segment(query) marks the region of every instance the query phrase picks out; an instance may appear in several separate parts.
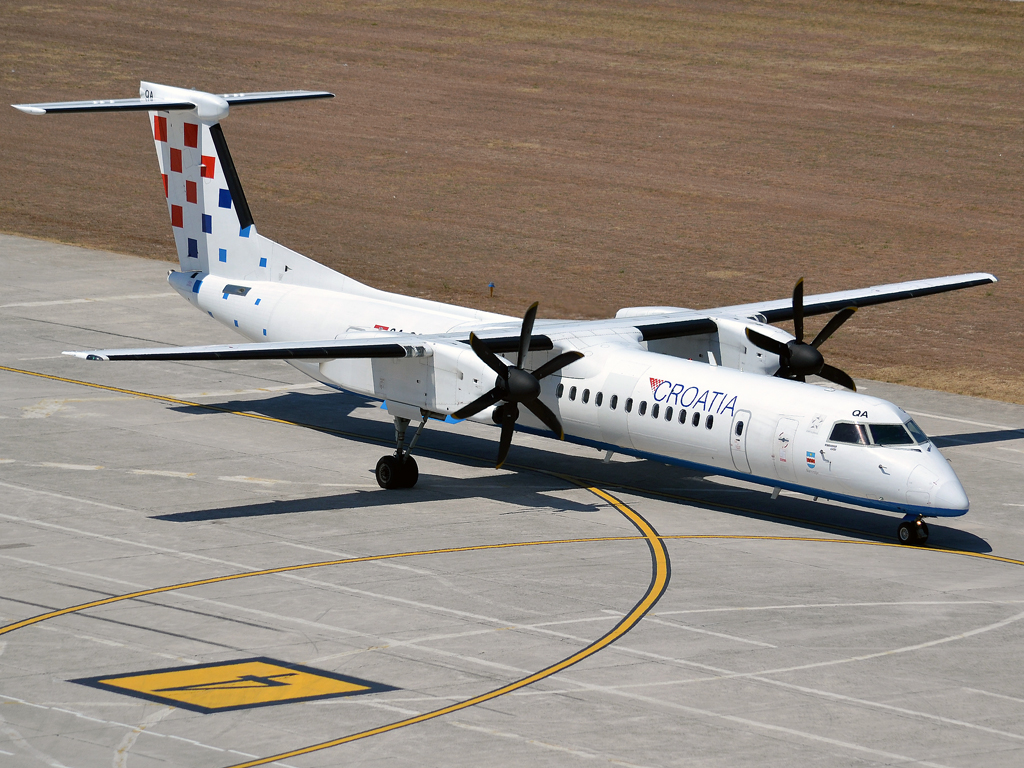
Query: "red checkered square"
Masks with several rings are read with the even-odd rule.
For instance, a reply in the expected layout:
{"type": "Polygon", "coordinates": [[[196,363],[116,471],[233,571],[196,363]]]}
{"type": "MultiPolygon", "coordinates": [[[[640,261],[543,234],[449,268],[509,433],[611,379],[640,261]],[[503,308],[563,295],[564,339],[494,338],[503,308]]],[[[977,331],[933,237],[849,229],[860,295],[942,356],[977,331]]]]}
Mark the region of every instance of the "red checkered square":
{"type": "Polygon", "coordinates": [[[193,181],[186,181],[186,198],[188,203],[197,203],[197,183],[193,181]]]}
{"type": "Polygon", "coordinates": [[[176,205],[171,205],[171,222],[173,227],[183,228],[183,207],[176,205]]]}
{"type": "Polygon", "coordinates": [[[184,143],[186,147],[197,148],[198,146],[198,125],[194,124],[186,123],[184,125],[184,143]]]}
{"type": "Polygon", "coordinates": [[[167,142],[167,118],[157,115],[154,118],[154,137],[156,141],[167,142]]]}
{"type": "Polygon", "coordinates": [[[182,152],[180,149],[170,148],[170,159],[171,171],[173,172],[182,173],[182,152]]]}
{"type": "Polygon", "coordinates": [[[205,178],[212,179],[215,177],[215,169],[216,157],[203,155],[202,158],[201,176],[205,178]]]}
{"type": "Polygon", "coordinates": [[[165,198],[169,196],[168,180],[168,176],[165,174],[161,174],[163,185],[165,192],[165,198]]]}

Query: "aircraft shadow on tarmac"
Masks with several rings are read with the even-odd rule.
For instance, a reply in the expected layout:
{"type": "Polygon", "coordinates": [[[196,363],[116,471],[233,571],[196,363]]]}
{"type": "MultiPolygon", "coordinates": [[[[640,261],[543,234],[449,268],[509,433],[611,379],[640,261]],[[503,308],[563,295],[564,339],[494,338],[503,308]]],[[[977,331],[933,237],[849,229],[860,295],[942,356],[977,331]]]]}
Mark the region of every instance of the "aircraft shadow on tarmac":
{"type": "Polygon", "coordinates": [[[1014,429],[1007,429],[970,433],[940,436],[931,438],[933,443],[940,448],[953,447],[964,445],[976,445],[1024,439],[1024,430],[1014,429]]]}
{"type": "MultiPolygon", "coordinates": [[[[402,503],[439,501],[448,498],[481,497],[545,509],[582,512],[596,511],[600,504],[581,504],[546,494],[565,490],[565,482],[551,476],[556,472],[615,491],[616,485],[634,495],[663,501],[667,499],[721,514],[766,520],[824,535],[841,534],[867,540],[895,541],[896,515],[784,495],[771,501],[769,490],[737,488],[709,480],[710,474],[645,460],[601,462],[599,451],[591,458],[559,453],[555,441],[547,451],[523,445],[521,438],[514,441],[505,469],[520,472],[534,472],[540,483],[531,487],[533,501],[524,497],[522,484],[502,483],[493,476],[462,479],[422,473],[414,489],[389,491],[374,489],[315,497],[157,515],[153,518],[179,523],[310,512],[366,509],[402,503]]],[[[289,393],[265,398],[210,403],[211,408],[174,405],[173,410],[195,414],[210,414],[225,410],[246,412],[297,423],[344,439],[370,443],[384,447],[382,453],[393,451],[393,428],[388,422],[351,417],[354,410],[375,406],[378,401],[343,392],[289,393]]],[[[497,429],[493,440],[448,430],[433,430],[427,425],[414,454],[457,454],[455,460],[490,465],[497,451],[497,429]]],[[[983,553],[993,551],[988,542],[974,534],[950,526],[931,517],[929,546],[983,553]]],[[[955,436],[957,441],[1008,433],[997,432],[955,436]]],[[[1019,439],[1020,430],[1010,436],[979,440],[1019,439]]]]}

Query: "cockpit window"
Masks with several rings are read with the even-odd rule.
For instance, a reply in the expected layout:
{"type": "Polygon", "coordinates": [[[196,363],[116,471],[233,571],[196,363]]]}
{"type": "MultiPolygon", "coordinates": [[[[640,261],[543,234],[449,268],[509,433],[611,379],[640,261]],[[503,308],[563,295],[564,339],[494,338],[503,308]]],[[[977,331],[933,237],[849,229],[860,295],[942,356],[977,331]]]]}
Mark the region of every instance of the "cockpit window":
{"type": "Polygon", "coordinates": [[[912,421],[906,424],[873,424],[869,425],[840,422],[835,424],[828,441],[850,444],[891,446],[904,445],[912,445],[918,442],[927,442],[928,438],[920,428],[912,421]]]}
{"type": "Polygon", "coordinates": [[[829,440],[833,442],[837,442],[866,445],[870,443],[870,439],[866,425],[840,422],[833,427],[829,440]]]}
{"type": "Polygon", "coordinates": [[[909,420],[905,425],[908,430],[918,443],[923,443],[928,442],[929,438],[919,426],[913,420],[909,420]]]}
{"type": "Polygon", "coordinates": [[[883,445],[906,445],[913,444],[914,440],[903,426],[902,424],[871,424],[870,429],[874,444],[883,445]]]}

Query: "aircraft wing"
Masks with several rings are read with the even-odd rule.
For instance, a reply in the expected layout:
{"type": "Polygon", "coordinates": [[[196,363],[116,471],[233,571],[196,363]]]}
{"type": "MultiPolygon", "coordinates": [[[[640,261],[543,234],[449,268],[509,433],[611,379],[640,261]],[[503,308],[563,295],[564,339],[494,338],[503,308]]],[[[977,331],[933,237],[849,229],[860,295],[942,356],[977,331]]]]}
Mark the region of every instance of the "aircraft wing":
{"type": "MultiPolygon", "coordinates": [[[[183,347],[170,347],[68,351],[62,353],[88,360],[117,361],[162,360],[167,361],[233,360],[394,358],[430,356],[428,342],[449,344],[459,342],[468,345],[468,333],[426,335],[404,334],[389,332],[384,334],[311,341],[247,343],[183,347]]],[[[519,342],[518,336],[488,336],[486,332],[480,336],[493,353],[500,354],[517,351],[519,342]]],[[[553,349],[553,343],[547,335],[533,335],[529,351],[544,351],[553,349]]]]}
{"type": "MultiPolygon", "coordinates": [[[[996,277],[987,273],[973,273],[960,275],[889,284],[838,292],[808,296],[804,298],[804,316],[833,313],[850,306],[863,307],[915,298],[998,282],[996,277]]],[[[709,315],[723,314],[745,316],[761,314],[769,323],[793,319],[792,300],[788,298],[779,300],[726,307],[706,311],[709,315]]]]}
{"type": "Polygon", "coordinates": [[[67,351],[62,354],[89,360],[163,360],[168,361],[234,360],[377,358],[423,357],[429,354],[423,344],[424,338],[409,334],[389,334],[380,336],[313,341],[276,343],[272,342],[232,344],[185,347],[169,347],[80,351],[67,351]]]}

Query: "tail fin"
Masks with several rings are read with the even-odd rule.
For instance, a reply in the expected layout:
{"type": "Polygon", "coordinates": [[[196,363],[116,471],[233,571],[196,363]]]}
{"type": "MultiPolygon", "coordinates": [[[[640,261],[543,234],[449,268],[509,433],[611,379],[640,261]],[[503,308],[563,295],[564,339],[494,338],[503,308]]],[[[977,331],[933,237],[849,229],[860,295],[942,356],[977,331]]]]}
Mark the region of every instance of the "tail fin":
{"type": "Polygon", "coordinates": [[[244,193],[230,156],[220,123],[228,115],[230,106],[292,100],[333,97],[332,93],[305,91],[238,93],[220,95],[141,82],[139,99],[14,105],[29,114],[135,110],[148,110],[179,261],[183,271],[198,271],[228,277],[270,279],[268,257],[260,243],[244,193]]]}

